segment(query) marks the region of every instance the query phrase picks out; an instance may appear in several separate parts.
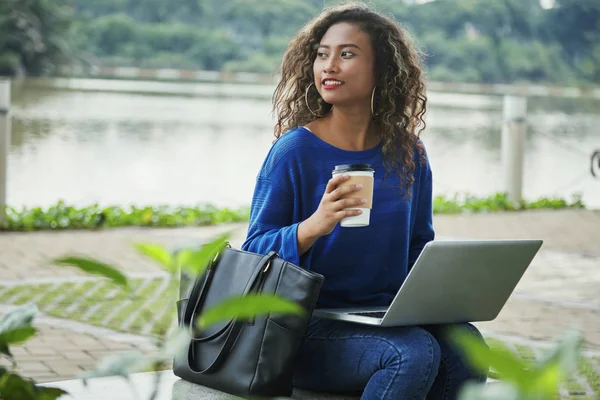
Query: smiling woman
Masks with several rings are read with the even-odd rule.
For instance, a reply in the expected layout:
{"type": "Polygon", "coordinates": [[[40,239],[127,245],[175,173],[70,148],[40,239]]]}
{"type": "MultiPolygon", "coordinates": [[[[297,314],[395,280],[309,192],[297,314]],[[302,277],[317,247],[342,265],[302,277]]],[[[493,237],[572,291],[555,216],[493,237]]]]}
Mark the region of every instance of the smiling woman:
{"type": "Polygon", "coordinates": [[[313,73],[315,77],[316,87],[324,101],[329,104],[343,105],[347,103],[351,107],[356,107],[360,111],[369,109],[371,97],[375,93],[374,70],[374,53],[368,37],[358,26],[350,23],[340,23],[333,26],[327,31],[318,47],[317,56],[313,64],[313,73]],[[362,104],[357,103],[357,99],[362,99],[362,104]]]}
{"type": "MultiPolygon", "coordinates": [[[[275,132],[276,137],[297,126],[310,124],[316,117],[323,118],[308,127],[319,137],[323,130],[331,131],[330,126],[326,129],[320,129],[319,125],[336,120],[336,126],[341,120],[334,115],[346,109],[345,115],[355,115],[357,110],[362,110],[373,118],[362,119],[362,133],[355,143],[345,143],[346,147],[357,149],[378,143],[382,145],[387,173],[395,170],[402,188],[407,189],[412,185],[415,167],[414,152],[416,147],[421,164],[425,161],[424,147],[419,142],[419,133],[425,126],[424,117],[427,101],[419,51],[409,32],[384,15],[373,13],[373,19],[362,19],[356,10],[361,7],[359,3],[350,3],[319,15],[308,24],[291,43],[284,56],[280,81],[274,94],[274,109],[278,116],[275,132]],[[351,92],[352,104],[346,104],[351,92]],[[369,124],[370,132],[366,131],[365,122],[369,124]],[[336,111],[332,102],[338,102],[336,111]]],[[[330,140],[338,142],[340,138],[338,134],[332,132],[330,140]]],[[[354,121],[347,121],[350,126],[356,126],[354,121]]]]}
{"type": "MultiPolygon", "coordinates": [[[[246,251],[264,254],[275,250],[283,259],[323,275],[325,279],[317,304],[318,308],[388,307],[426,243],[434,239],[433,223],[432,174],[425,148],[419,137],[427,102],[419,54],[408,33],[394,21],[356,2],[327,9],[307,25],[290,44],[283,59],[281,78],[274,95],[274,109],[277,113],[276,140],[266,157],[257,177],[250,215],[248,235],[242,247],[246,251]],[[369,172],[370,180],[348,182],[348,174],[332,174],[340,165],[357,164],[369,172]],[[342,226],[339,222],[345,218],[360,215],[368,202],[369,224],[360,228],[342,226]],[[373,183],[373,191],[363,194],[361,182],[373,183]],[[366,198],[372,194],[372,205],[366,198]]],[[[472,370],[448,340],[445,325],[387,327],[312,318],[294,369],[294,384],[299,387],[313,390],[361,393],[363,400],[412,399],[455,399],[465,381],[485,381],[487,371],[472,370]]],[[[474,325],[460,324],[477,342],[484,342],[474,325]]]]}

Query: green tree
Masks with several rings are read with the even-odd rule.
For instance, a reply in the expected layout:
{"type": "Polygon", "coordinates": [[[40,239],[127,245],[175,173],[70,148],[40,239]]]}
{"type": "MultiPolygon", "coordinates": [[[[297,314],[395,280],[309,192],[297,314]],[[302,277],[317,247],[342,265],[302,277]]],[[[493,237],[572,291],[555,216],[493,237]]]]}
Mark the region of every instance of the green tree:
{"type": "Polygon", "coordinates": [[[41,75],[54,72],[57,65],[71,61],[73,56],[71,45],[68,40],[69,35],[72,29],[72,11],[69,6],[58,4],[52,0],[1,0],[0,5],[0,75],[41,75]]]}
{"type": "Polygon", "coordinates": [[[560,44],[564,54],[570,65],[574,69],[585,79],[589,81],[600,82],[600,55],[597,48],[600,41],[600,3],[596,0],[556,0],[556,7],[549,10],[543,28],[546,34],[551,40],[560,44]]]}
{"type": "Polygon", "coordinates": [[[228,3],[228,9],[226,12],[226,17],[231,19],[241,26],[245,24],[255,28],[259,31],[263,38],[273,35],[284,34],[291,30],[295,30],[302,24],[308,21],[309,18],[318,11],[308,3],[302,1],[292,0],[233,0],[228,3]]]}
{"type": "Polygon", "coordinates": [[[88,26],[87,33],[90,43],[97,51],[97,55],[114,55],[119,53],[127,43],[137,40],[137,26],[135,21],[129,15],[122,13],[115,13],[94,19],[88,26]]]}
{"type": "MultiPolygon", "coordinates": [[[[0,71],[20,71],[35,74],[51,70],[52,66],[70,60],[58,57],[65,54],[67,37],[71,38],[71,49],[81,58],[94,58],[94,64],[157,67],[190,68],[271,73],[275,71],[292,36],[325,6],[336,4],[343,0],[182,0],[175,2],[155,0],[56,0],[58,5],[51,0],[0,0],[0,71]],[[64,14],[72,9],[66,4],[73,4],[74,15],[64,14]]],[[[555,8],[543,9],[538,0],[438,0],[422,4],[391,0],[368,0],[369,4],[406,26],[424,52],[424,61],[430,79],[490,83],[532,82],[566,84],[600,83],[600,3],[596,0],[555,0],[555,8]]]]}

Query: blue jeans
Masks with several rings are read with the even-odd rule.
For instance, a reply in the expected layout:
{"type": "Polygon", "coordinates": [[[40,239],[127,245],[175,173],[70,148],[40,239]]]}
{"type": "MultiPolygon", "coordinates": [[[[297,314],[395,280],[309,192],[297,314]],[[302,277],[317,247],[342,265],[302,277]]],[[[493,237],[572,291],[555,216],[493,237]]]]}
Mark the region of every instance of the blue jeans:
{"type": "MultiPolygon", "coordinates": [[[[361,400],[455,399],[462,384],[469,380],[485,382],[487,377],[470,369],[468,365],[444,337],[444,326],[402,327],[388,328],[312,318],[310,322],[306,339],[300,351],[294,373],[294,385],[300,388],[319,391],[363,394],[361,400]]],[[[478,330],[470,324],[460,324],[481,340],[484,340],[478,330]]]]}

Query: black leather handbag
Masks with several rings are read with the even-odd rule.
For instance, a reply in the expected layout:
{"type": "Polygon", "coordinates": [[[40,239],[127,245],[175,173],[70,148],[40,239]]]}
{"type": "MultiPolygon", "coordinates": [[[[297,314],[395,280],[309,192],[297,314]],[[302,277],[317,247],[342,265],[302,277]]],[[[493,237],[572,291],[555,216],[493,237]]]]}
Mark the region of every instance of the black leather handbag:
{"type": "Polygon", "coordinates": [[[181,274],[180,299],[177,304],[179,326],[193,327],[195,321],[202,311],[230,297],[255,293],[269,293],[297,303],[307,311],[304,315],[278,314],[259,316],[250,321],[235,319],[211,326],[201,332],[191,329],[190,345],[186,354],[174,359],[174,374],[182,379],[241,397],[264,397],[291,396],[293,387],[292,380],[294,361],[305,335],[310,317],[315,306],[324,277],[299,267],[282,259],[274,252],[262,255],[226,247],[203,274],[194,280],[185,274],[181,274]]]}

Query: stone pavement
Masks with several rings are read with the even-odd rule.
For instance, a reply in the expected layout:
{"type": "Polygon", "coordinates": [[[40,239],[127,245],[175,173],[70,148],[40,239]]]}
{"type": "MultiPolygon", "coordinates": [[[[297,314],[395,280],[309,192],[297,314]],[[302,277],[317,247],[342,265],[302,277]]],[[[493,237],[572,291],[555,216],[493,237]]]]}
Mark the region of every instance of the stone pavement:
{"type": "MultiPolygon", "coordinates": [[[[566,329],[573,326],[581,328],[585,336],[585,348],[596,355],[600,354],[600,299],[597,295],[600,284],[600,211],[578,210],[558,210],[511,213],[460,215],[435,215],[434,226],[439,238],[544,238],[544,245],[505,307],[496,320],[477,324],[485,333],[513,342],[549,341],[555,339],[566,329]]],[[[167,229],[126,228],[110,230],[19,233],[0,233],[0,286],[41,283],[57,283],[90,278],[71,268],[54,266],[49,260],[68,254],[79,253],[99,258],[118,265],[130,276],[158,277],[164,274],[155,264],[137,253],[131,245],[136,242],[156,242],[173,248],[198,244],[226,231],[233,231],[232,246],[240,246],[246,231],[246,223],[211,227],[167,229]]],[[[148,349],[148,338],[124,334],[63,319],[42,316],[36,319],[36,325],[40,327],[40,335],[26,344],[15,348],[15,355],[25,373],[41,382],[72,378],[79,370],[88,369],[102,356],[115,350],[148,349]]],[[[0,313],[8,312],[11,305],[0,306],[0,313]]]]}
{"type": "MultiPolygon", "coordinates": [[[[98,361],[106,356],[120,352],[139,351],[146,354],[151,348],[151,342],[142,338],[136,338],[132,340],[124,335],[115,335],[114,339],[107,338],[112,332],[100,329],[93,329],[93,333],[87,333],[67,321],[65,328],[65,321],[55,318],[39,317],[34,320],[34,324],[38,330],[37,336],[22,345],[10,347],[18,366],[17,371],[25,376],[33,378],[39,383],[72,379],[83,372],[92,370],[98,361]]],[[[0,364],[6,366],[11,365],[5,358],[0,364]]]]}

